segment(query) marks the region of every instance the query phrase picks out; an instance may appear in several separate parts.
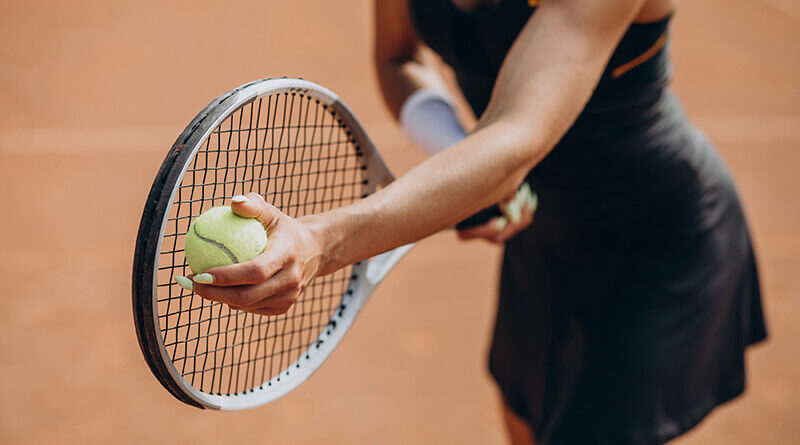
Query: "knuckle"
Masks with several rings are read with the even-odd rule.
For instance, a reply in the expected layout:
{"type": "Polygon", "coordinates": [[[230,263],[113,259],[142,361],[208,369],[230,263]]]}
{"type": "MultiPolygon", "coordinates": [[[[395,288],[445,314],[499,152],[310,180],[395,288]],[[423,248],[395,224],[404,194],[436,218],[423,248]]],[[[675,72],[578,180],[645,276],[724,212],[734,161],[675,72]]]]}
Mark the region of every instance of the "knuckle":
{"type": "Polygon", "coordinates": [[[287,250],[284,255],[284,259],[287,264],[296,262],[297,258],[297,256],[296,252],[292,249],[287,249],[287,250]]]}
{"type": "Polygon", "coordinates": [[[248,275],[250,275],[255,282],[260,282],[266,281],[269,277],[269,268],[265,264],[253,263],[250,267],[249,265],[248,275]]]}
{"type": "Polygon", "coordinates": [[[290,289],[295,290],[300,288],[301,284],[301,278],[297,271],[295,270],[288,276],[286,284],[287,284],[287,289],[290,289]]]}

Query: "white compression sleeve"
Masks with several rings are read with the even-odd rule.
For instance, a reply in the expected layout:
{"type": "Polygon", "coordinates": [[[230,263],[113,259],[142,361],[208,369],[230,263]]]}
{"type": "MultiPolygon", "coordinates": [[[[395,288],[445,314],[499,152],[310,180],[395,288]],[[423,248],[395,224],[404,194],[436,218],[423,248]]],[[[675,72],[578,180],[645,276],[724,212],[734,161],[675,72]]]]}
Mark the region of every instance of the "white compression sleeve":
{"type": "Polygon", "coordinates": [[[466,132],[458,120],[456,113],[450,101],[439,92],[429,89],[420,89],[413,93],[405,100],[400,113],[400,122],[404,130],[411,140],[431,155],[435,154],[453,145],[466,137],[466,132]]]}

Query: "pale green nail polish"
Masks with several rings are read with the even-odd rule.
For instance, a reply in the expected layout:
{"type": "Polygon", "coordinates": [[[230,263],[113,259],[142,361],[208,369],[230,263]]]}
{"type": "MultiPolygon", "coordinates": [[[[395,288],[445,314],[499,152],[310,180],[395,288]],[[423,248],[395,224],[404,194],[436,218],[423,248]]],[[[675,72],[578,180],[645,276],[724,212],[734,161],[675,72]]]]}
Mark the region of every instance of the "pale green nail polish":
{"type": "Polygon", "coordinates": [[[498,232],[502,231],[506,226],[507,226],[508,222],[507,218],[503,217],[498,217],[495,226],[495,230],[498,232]]]}
{"type": "Polygon", "coordinates": [[[516,224],[521,220],[521,204],[518,200],[514,199],[505,205],[504,212],[508,218],[510,222],[516,224]]]}
{"type": "Polygon", "coordinates": [[[531,196],[532,194],[532,190],[530,186],[527,182],[524,182],[520,188],[520,189],[526,197],[527,196],[531,196]]]}
{"type": "Polygon", "coordinates": [[[233,196],[231,200],[234,203],[243,203],[248,201],[248,199],[246,196],[242,195],[235,195],[237,196],[233,196]]]}
{"type": "Polygon", "coordinates": [[[207,273],[203,273],[196,275],[192,278],[195,283],[204,284],[212,284],[214,280],[213,276],[211,274],[207,273]]]}
{"type": "Polygon", "coordinates": [[[193,285],[192,280],[186,277],[182,276],[178,276],[175,278],[175,282],[180,286],[186,290],[191,291],[193,290],[193,285]]]}

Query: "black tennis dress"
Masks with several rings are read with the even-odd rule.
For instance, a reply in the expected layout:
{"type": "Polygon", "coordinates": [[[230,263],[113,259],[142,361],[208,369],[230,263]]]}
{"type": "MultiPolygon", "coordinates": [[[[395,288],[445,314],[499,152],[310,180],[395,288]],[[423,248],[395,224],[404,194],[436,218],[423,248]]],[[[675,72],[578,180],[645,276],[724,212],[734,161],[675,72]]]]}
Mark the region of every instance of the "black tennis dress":
{"type": "MultiPolygon", "coordinates": [[[[632,25],[618,45],[590,101],[567,134],[527,178],[540,198],[533,225],[506,243],[495,328],[489,359],[490,370],[510,407],[531,425],[539,442],[549,444],[660,444],[687,431],[718,405],[743,393],[745,382],[744,354],[746,347],[766,337],[756,265],[746,222],[729,172],[704,136],[689,123],[668,85],[670,70],[667,55],[668,18],[658,22],[632,25]]],[[[419,37],[452,67],[465,97],[478,117],[485,111],[498,71],[508,50],[534,9],[524,0],[505,0],[489,8],[463,12],[446,0],[410,0],[410,12],[419,37]]]]}

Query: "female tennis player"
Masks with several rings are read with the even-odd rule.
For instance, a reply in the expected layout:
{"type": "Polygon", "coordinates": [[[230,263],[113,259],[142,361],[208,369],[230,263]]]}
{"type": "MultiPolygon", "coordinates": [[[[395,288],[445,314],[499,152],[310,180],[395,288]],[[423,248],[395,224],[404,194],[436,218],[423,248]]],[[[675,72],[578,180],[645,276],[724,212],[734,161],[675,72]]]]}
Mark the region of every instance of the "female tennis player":
{"type": "Polygon", "coordinates": [[[259,218],[272,236],[267,250],[253,261],[214,269],[194,277],[194,290],[204,297],[259,314],[284,313],[312,278],[445,229],[493,203],[512,202],[515,190],[526,180],[539,195],[534,224],[529,199],[520,218],[495,220],[460,233],[462,238],[482,238],[505,244],[498,310],[488,365],[502,395],[512,443],[663,443],[688,431],[716,406],[743,392],[745,347],[766,337],[756,265],[745,220],[731,177],[709,142],[690,124],[669,87],[668,25],[676,0],[487,0],[378,0],[376,6],[376,59],[383,96],[413,140],[435,154],[389,186],[359,202],[326,213],[294,219],[278,211],[256,194],[235,197],[233,207],[240,216],[259,218]],[[424,44],[433,49],[455,72],[461,92],[480,120],[468,134],[462,129],[435,70],[419,57],[424,44]]]}

